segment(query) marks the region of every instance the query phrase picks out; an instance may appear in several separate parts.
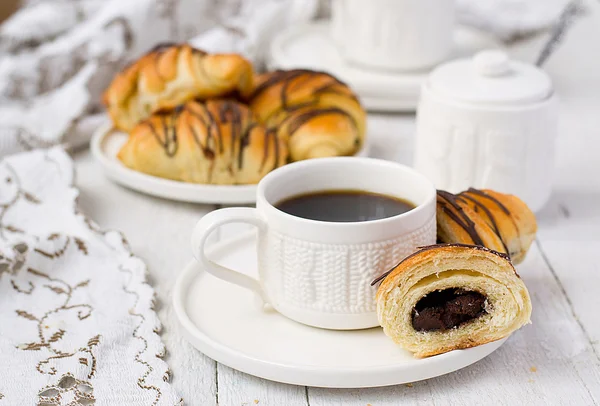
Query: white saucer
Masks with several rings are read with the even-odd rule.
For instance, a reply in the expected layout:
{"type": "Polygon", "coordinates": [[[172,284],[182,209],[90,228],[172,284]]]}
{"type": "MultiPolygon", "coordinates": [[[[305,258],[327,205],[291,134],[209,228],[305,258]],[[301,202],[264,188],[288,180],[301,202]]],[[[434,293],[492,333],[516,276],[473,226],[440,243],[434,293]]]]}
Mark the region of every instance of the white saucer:
{"type": "MultiPolygon", "coordinates": [[[[363,104],[368,110],[383,111],[414,111],[417,105],[421,85],[430,71],[410,72],[390,72],[378,70],[369,70],[349,64],[342,59],[330,36],[330,22],[325,20],[305,24],[292,26],[273,39],[270,47],[269,64],[270,69],[281,69],[304,68],[327,71],[335,75],[352,87],[359,95],[363,104]]],[[[485,33],[468,27],[458,26],[455,31],[455,49],[449,59],[470,56],[480,50],[490,48],[502,48],[501,44],[485,33]]]]}
{"type": "MultiPolygon", "coordinates": [[[[184,334],[193,346],[208,356],[221,363],[243,372],[270,380],[292,384],[336,388],[351,388],[384,386],[417,381],[442,375],[467,366],[487,356],[503,344],[502,340],[466,350],[460,350],[424,359],[416,359],[408,352],[398,347],[378,328],[354,331],[338,331],[317,329],[297,323],[271,310],[262,310],[253,294],[249,291],[216,278],[202,270],[197,262],[193,261],[180,274],[175,285],[173,299],[175,312],[183,328],[184,334]]],[[[255,232],[215,244],[210,251],[211,258],[223,265],[256,276],[255,232]]]]}
{"type": "MultiPolygon", "coordinates": [[[[160,178],[135,171],[126,167],[117,158],[117,153],[128,139],[128,134],[113,128],[111,123],[107,122],[96,130],[91,141],[91,150],[94,157],[101,165],[106,175],[114,181],[126,187],[140,192],[159,197],[173,200],[196,203],[215,204],[246,204],[255,203],[256,197],[256,185],[218,185],[196,184],[183,182],[160,178]]],[[[356,156],[368,156],[369,150],[368,139],[356,156]]]]}

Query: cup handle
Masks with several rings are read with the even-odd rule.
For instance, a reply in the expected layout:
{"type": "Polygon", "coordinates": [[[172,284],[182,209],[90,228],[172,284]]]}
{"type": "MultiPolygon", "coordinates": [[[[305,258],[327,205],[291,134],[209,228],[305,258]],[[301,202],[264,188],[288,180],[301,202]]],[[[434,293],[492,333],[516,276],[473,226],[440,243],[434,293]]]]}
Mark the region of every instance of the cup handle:
{"type": "Polygon", "coordinates": [[[254,292],[262,299],[263,303],[267,304],[266,295],[257,280],[240,272],[222,266],[209,259],[205,254],[206,241],[213,231],[226,224],[233,223],[247,223],[256,226],[260,230],[266,228],[266,223],[255,208],[224,208],[210,212],[201,218],[196,225],[192,233],[191,243],[194,256],[210,274],[220,279],[243,287],[249,289],[254,292]]]}

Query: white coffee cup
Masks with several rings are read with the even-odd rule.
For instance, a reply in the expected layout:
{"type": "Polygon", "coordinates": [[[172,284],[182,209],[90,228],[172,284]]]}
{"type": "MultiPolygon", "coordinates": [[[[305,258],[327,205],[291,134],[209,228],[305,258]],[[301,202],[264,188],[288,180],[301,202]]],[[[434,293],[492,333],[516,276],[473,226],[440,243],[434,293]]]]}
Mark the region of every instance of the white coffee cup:
{"type": "Polygon", "coordinates": [[[443,61],[451,53],[453,45],[454,15],[455,0],[333,0],[331,11],[331,35],[343,58],[350,62],[370,68],[377,68],[391,70],[419,70],[429,68],[443,61]]]}
{"type": "Polygon", "coordinates": [[[360,329],[378,326],[375,299],[376,287],[371,286],[371,281],[395,265],[419,246],[433,244],[436,240],[436,191],[431,182],[413,169],[396,163],[368,158],[336,157],[306,160],[286,165],[268,174],[258,183],[256,208],[223,208],[205,215],[197,224],[192,234],[192,247],[194,255],[207,271],[218,278],[251,289],[276,310],[291,319],[311,326],[333,329],[360,329]],[[276,208],[276,204],[287,198],[311,192],[348,189],[371,192],[405,199],[415,204],[415,208],[402,214],[378,220],[358,222],[330,222],[311,220],[290,215],[276,208]],[[235,222],[252,224],[258,228],[258,241],[257,245],[259,280],[222,266],[207,258],[204,251],[208,236],[222,225],[235,222]]]}

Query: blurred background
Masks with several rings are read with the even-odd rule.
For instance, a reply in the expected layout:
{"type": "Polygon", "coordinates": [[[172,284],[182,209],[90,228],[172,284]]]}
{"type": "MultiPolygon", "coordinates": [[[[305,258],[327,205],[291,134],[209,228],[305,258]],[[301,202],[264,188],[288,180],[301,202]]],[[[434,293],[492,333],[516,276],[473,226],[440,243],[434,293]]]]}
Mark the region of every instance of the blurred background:
{"type": "MultiPolygon", "coordinates": [[[[398,101],[393,108],[381,108],[383,94],[365,94],[361,90],[361,83],[374,88],[373,82],[360,71],[362,83],[355,82],[353,75],[358,72],[341,72],[326,64],[335,64],[329,52],[314,53],[322,44],[312,45],[305,41],[304,51],[290,46],[289,62],[279,59],[273,63],[273,41],[278,40],[291,27],[317,20],[327,21],[333,12],[330,0],[4,0],[0,4],[0,96],[0,114],[4,118],[0,128],[0,155],[57,144],[66,144],[75,148],[87,145],[91,133],[101,120],[100,93],[119,70],[158,43],[187,41],[208,51],[241,53],[252,61],[259,72],[267,66],[288,68],[300,65],[331,71],[356,89],[368,109],[402,112],[414,112],[416,102],[409,100],[407,108],[400,106],[405,101],[398,101]]],[[[564,36],[563,32],[573,18],[585,15],[585,7],[577,1],[559,0],[457,0],[456,5],[456,21],[460,26],[478,30],[476,35],[469,34],[482,44],[467,49],[468,53],[490,44],[515,48],[515,44],[537,41],[541,44],[526,56],[530,63],[539,60],[541,65],[564,36]]],[[[411,98],[416,99],[419,86],[413,86],[411,98]]],[[[299,36],[307,37],[313,34],[312,27],[299,36]]],[[[380,8],[390,7],[385,1],[379,0],[380,8]]],[[[387,78],[379,77],[385,88],[387,78]]],[[[431,6],[431,13],[436,13],[438,8],[431,6]]]]}

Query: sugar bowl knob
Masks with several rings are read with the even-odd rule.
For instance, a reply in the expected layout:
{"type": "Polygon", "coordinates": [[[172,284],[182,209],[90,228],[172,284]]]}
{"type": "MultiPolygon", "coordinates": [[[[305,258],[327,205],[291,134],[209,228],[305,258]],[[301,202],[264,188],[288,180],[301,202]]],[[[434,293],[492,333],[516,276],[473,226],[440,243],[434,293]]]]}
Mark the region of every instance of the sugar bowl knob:
{"type": "Polygon", "coordinates": [[[482,76],[487,76],[489,77],[506,75],[510,73],[510,68],[509,57],[505,52],[498,50],[487,50],[480,52],[473,57],[473,64],[477,72],[482,76]]]}

